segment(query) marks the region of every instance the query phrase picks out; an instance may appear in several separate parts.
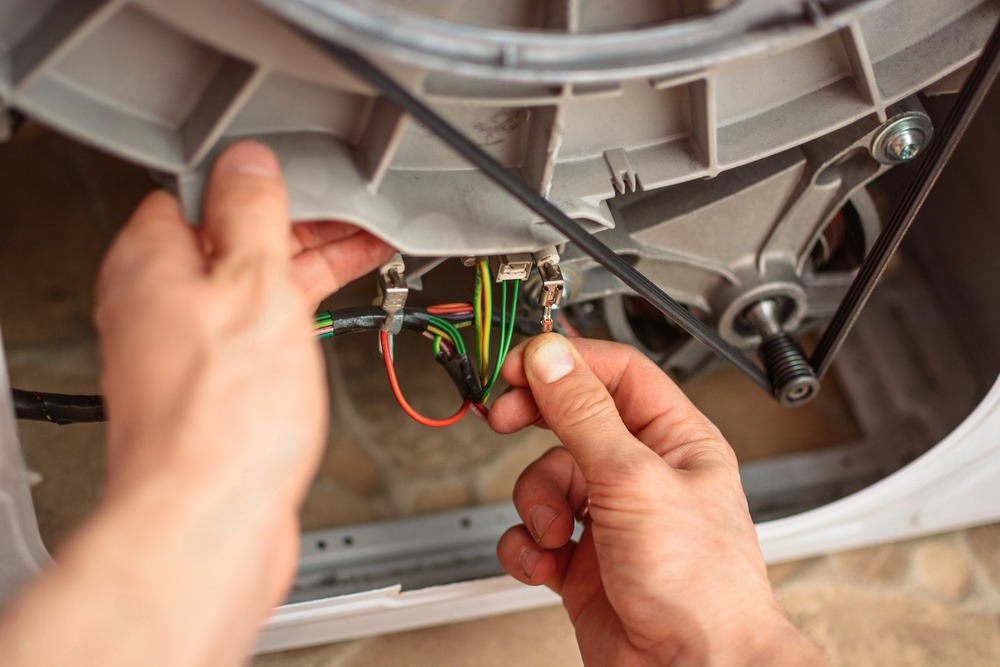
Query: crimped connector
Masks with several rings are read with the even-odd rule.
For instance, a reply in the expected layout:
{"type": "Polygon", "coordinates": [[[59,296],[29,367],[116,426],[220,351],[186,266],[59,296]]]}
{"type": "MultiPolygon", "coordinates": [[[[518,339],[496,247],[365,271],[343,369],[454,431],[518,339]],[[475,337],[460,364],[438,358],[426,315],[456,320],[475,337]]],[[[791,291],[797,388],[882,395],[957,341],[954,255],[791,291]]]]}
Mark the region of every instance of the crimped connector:
{"type": "Polygon", "coordinates": [[[397,314],[404,308],[408,295],[408,289],[404,272],[404,264],[401,257],[397,252],[392,259],[379,269],[378,286],[380,294],[380,300],[379,305],[386,314],[386,318],[380,328],[383,331],[395,334],[401,330],[402,324],[402,318],[396,318],[397,314]]]}
{"type": "Polygon", "coordinates": [[[551,332],[553,324],[552,315],[552,308],[558,307],[564,291],[565,285],[562,273],[557,264],[559,257],[554,251],[549,253],[534,255],[538,261],[537,267],[539,274],[541,287],[539,294],[538,302],[542,309],[540,324],[542,333],[551,332]]]}

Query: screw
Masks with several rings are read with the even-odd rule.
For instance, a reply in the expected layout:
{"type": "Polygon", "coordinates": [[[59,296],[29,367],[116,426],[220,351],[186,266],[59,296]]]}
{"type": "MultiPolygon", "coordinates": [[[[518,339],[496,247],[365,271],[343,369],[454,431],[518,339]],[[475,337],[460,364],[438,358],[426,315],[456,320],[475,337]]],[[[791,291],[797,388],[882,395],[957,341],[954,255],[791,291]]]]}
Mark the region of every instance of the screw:
{"type": "Polygon", "coordinates": [[[911,112],[892,119],[886,123],[876,132],[870,148],[871,154],[874,159],[883,164],[898,164],[912,160],[917,157],[930,140],[933,130],[929,117],[919,112],[911,112]]]}
{"type": "Polygon", "coordinates": [[[886,150],[887,154],[901,161],[907,161],[915,158],[922,148],[922,134],[907,129],[894,134],[889,138],[886,150]]]}

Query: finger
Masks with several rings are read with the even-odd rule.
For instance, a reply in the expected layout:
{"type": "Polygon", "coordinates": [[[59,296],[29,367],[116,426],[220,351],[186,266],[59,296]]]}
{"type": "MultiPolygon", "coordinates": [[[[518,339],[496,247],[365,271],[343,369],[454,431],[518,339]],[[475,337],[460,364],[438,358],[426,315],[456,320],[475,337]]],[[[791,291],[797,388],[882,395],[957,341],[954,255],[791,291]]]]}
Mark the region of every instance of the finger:
{"type": "MultiPolygon", "coordinates": [[[[655,364],[632,347],[605,341],[570,339],[582,358],[611,394],[623,422],[631,432],[663,457],[697,442],[716,441],[728,451],[720,432],[690,401],[677,385],[655,364]]],[[[494,406],[490,413],[500,408],[495,420],[509,433],[527,425],[533,418],[530,405],[521,399],[508,405],[494,406]]],[[[524,364],[524,355],[530,339],[509,353],[501,374],[512,387],[528,387],[524,364]]]]}
{"type": "Polygon", "coordinates": [[[502,434],[514,433],[530,425],[546,427],[530,389],[523,387],[513,387],[495,400],[490,407],[488,418],[489,425],[496,432],[502,434]]]}
{"type": "Polygon", "coordinates": [[[95,293],[98,304],[104,301],[110,287],[114,285],[125,286],[133,284],[136,273],[142,271],[155,276],[158,281],[171,282],[197,275],[204,271],[205,263],[199,248],[196,234],[184,219],[177,200],[164,191],[158,190],[146,196],[136,209],[127,223],[117,235],[104,259],[96,281],[95,293]]]}
{"type": "Polygon", "coordinates": [[[292,255],[297,254],[301,252],[327,243],[344,239],[359,233],[360,229],[351,224],[339,221],[327,221],[310,221],[294,222],[291,229],[292,233],[292,255]]]}
{"type": "Polygon", "coordinates": [[[532,339],[523,351],[526,377],[537,405],[546,422],[577,461],[586,479],[591,482],[611,481],[622,482],[619,478],[651,455],[650,450],[634,438],[622,421],[615,403],[604,384],[591,370],[568,340],[556,334],[543,334],[532,339]]]}
{"type": "Polygon", "coordinates": [[[514,503],[522,520],[538,545],[551,549],[562,547],[570,541],[575,525],[575,517],[579,509],[586,501],[587,495],[586,482],[576,462],[566,449],[559,447],[550,450],[524,470],[515,484],[513,495],[514,503]]]}
{"type": "Polygon", "coordinates": [[[244,141],[227,148],[216,162],[209,179],[203,206],[203,231],[215,257],[222,261],[236,261],[274,259],[287,262],[290,254],[287,194],[277,159],[269,149],[256,142],[244,141]]]}
{"type": "Polygon", "coordinates": [[[308,298],[317,303],[353,280],[362,276],[386,262],[392,255],[394,250],[382,241],[366,232],[358,232],[340,240],[336,240],[304,251],[293,258],[293,273],[297,282],[308,298]]]}
{"type": "Polygon", "coordinates": [[[507,530],[497,543],[497,557],[505,572],[519,581],[531,585],[547,585],[557,593],[561,592],[562,582],[565,577],[566,570],[576,545],[572,542],[557,550],[550,550],[539,547],[534,541],[525,526],[517,525],[507,530]]]}

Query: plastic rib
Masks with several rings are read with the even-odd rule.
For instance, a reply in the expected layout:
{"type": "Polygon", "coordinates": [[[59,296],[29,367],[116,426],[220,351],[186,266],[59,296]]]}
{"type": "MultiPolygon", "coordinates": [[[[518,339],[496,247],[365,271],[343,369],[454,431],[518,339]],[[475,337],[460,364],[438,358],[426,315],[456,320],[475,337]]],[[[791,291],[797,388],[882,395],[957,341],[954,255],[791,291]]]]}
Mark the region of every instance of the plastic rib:
{"type": "Polygon", "coordinates": [[[313,37],[318,44],[401,109],[407,112],[472,164],[482,170],[489,178],[532,210],[622,282],[651,303],[672,322],[738,368],[759,386],[770,393],[771,385],[764,372],[743,355],[741,351],[727,343],[713,330],[692,316],[687,310],[563,212],[555,205],[540,195],[522,180],[362,55],[350,49],[313,37]]]}
{"type": "Polygon", "coordinates": [[[954,151],[1000,70],[1000,24],[995,28],[973,70],[966,81],[946,119],[925,153],[917,173],[897,203],[886,226],[880,234],[857,274],[820,340],[811,359],[811,364],[821,379],[829,369],[836,355],[870,297],[878,281],[954,151]]]}

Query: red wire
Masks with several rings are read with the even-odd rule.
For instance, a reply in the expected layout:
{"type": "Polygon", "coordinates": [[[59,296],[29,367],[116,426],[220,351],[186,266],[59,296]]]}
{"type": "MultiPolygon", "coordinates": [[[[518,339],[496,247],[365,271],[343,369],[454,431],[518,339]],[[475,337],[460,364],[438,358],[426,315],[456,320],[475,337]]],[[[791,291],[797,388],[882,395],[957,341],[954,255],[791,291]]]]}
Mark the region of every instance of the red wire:
{"type": "Polygon", "coordinates": [[[474,311],[471,303],[449,303],[447,304],[440,304],[426,307],[426,312],[433,315],[450,314],[456,314],[470,312],[474,311]]]}
{"type": "Polygon", "coordinates": [[[389,349],[389,333],[382,331],[380,335],[380,344],[388,378],[392,391],[400,407],[412,418],[416,421],[427,426],[436,427],[448,426],[459,422],[469,409],[471,403],[466,399],[459,410],[449,418],[439,420],[427,418],[414,410],[405,399],[399,386],[394,366],[389,349]]]}

